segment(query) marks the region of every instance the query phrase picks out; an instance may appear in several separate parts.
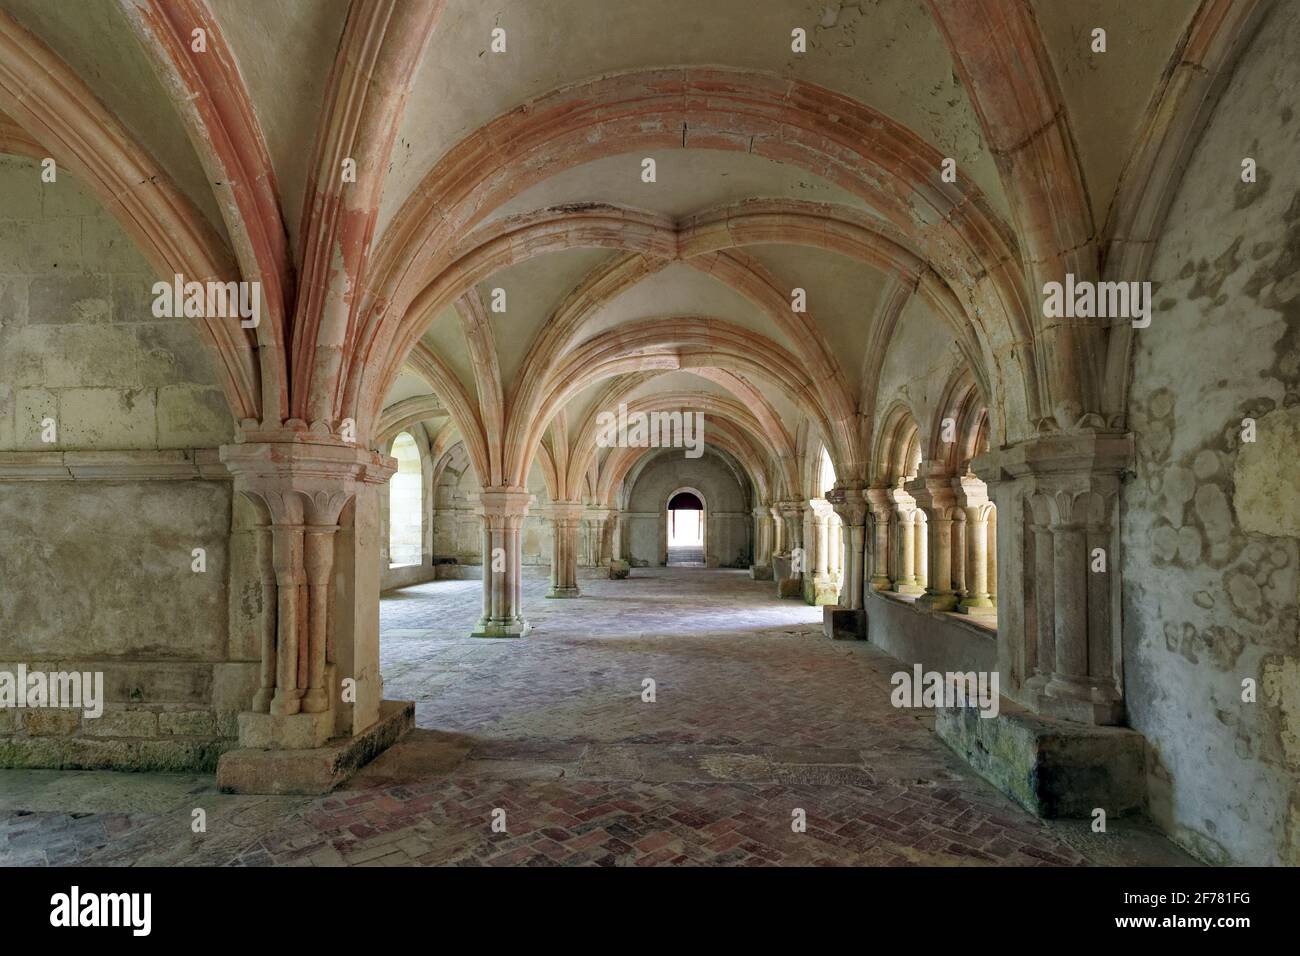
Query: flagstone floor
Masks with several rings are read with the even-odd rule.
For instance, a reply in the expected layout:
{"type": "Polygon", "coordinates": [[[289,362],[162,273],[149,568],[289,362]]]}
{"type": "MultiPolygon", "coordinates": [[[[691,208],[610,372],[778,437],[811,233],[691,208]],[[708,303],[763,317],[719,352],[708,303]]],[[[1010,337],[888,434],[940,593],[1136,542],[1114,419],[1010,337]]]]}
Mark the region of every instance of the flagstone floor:
{"type": "Polygon", "coordinates": [[[482,599],[478,581],[442,581],[398,591],[383,601],[381,651],[386,697],[416,701],[417,729],[332,795],[316,798],[237,796],[218,793],[210,776],[0,770],[0,864],[469,865],[975,865],[1186,864],[1192,861],[1141,821],[1112,820],[1106,834],[1093,834],[1086,822],[1039,822],[980,779],[933,735],[931,714],[891,707],[889,676],[902,665],[866,644],[829,641],[820,635],[820,610],[775,597],[772,582],[753,582],[744,571],[639,567],[627,581],[583,580],[579,599],[547,600],[544,573],[525,578],[525,607],[534,629],[524,640],[469,639],[482,599]],[[192,832],[196,809],[206,812],[206,833],[192,832]]]}

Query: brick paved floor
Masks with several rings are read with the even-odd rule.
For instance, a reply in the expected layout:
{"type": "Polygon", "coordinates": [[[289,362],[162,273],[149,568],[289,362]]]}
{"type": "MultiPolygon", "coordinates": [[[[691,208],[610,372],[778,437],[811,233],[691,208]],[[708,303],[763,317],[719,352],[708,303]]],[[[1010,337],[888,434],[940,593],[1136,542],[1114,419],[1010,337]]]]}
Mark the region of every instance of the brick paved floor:
{"type": "MultiPolygon", "coordinates": [[[[131,813],[127,796],[115,811],[75,816],[30,797],[24,812],[0,795],[0,863],[380,865],[660,865],[816,865],[1186,863],[1190,860],[1139,821],[1112,821],[1107,834],[1093,834],[1084,822],[1043,824],[979,779],[933,735],[930,714],[891,707],[889,677],[900,665],[864,643],[831,642],[820,635],[820,610],[775,598],[772,582],[752,582],[744,572],[679,568],[643,568],[626,581],[582,580],[582,598],[547,601],[544,574],[525,578],[525,609],[535,629],[523,640],[469,639],[482,597],[478,581],[446,581],[405,589],[383,603],[381,653],[386,697],[417,701],[417,729],[334,794],[321,798],[239,797],[192,786],[157,813],[131,813]],[[192,811],[201,807],[207,813],[207,833],[191,833],[192,811]]],[[[131,775],[85,774],[92,781],[110,776],[129,792],[131,775]]]]}

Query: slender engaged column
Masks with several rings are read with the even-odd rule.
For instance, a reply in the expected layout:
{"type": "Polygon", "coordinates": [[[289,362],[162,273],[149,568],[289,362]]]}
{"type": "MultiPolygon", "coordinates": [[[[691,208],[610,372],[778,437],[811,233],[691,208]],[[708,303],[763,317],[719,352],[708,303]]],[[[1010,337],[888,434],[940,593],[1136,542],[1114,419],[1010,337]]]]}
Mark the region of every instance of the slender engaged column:
{"type": "Polygon", "coordinates": [[[273,552],[271,525],[267,523],[259,526],[257,530],[258,564],[263,605],[260,623],[260,636],[261,658],[259,666],[259,688],[254,697],[252,708],[254,712],[269,713],[270,705],[276,686],[277,656],[276,643],[278,607],[278,590],[273,552]]]}
{"type": "Polygon", "coordinates": [[[299,681],[300,671],[301,606],[302,588],[305,578],[303,567],[303,530],[301,525],[273,525],[272,530],[274,559],[278,598],[276,674],[276,690],[270,704],[270,713],[279,716],[286,716],[298,713],[301,708],[302,686],[299,681]]]}
{"type": "Polygon", "coordinates": [[[329,691],[325,681],[327,656],[329,610],[331,603],[331,583],[334,561],[334,541],[338,526],[311,526],[305,530],[305,556],[304,560],[310,610],[308,636],[308,673],[307,688],[302,700],[302,710],[309,713],[322,713],[330,710],[329,691]]]}

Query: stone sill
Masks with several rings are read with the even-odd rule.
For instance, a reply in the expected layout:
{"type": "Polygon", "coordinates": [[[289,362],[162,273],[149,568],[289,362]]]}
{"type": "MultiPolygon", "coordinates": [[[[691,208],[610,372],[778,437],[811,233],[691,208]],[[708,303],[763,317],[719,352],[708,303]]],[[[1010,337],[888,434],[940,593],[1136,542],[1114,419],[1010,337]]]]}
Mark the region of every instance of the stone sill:
{"type": "Polygon", "coordinates": [[[996,609],[991,609],[987,612],[973,615],[950,611],[938,611],[919,606],[916,602],[921,595],[902,594],[891,591],[871,591],[878,598],[909,607],[915,613],[954,623],[982,639],[996,638],[997,632],[996,609]]]}

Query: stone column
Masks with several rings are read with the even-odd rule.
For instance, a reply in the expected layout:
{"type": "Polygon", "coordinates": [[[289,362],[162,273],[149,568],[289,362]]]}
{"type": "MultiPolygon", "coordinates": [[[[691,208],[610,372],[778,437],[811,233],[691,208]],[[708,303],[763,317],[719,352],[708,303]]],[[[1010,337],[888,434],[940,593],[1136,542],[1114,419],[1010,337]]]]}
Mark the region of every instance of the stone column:
{"type": "Polygon", "coordinates": [[[1050,434],[979,457],[973,465],[997,497],[1000,526],[995,538],[1001,545],[997,566],[1017,589],[1008,589],[998,604],[1000,659],[1007,661],[1013,676],[1008,694],[1038,713],[1091,724],[1115,724],[1123,721],[1121,636],[1115,608],[1119,602],[1117,517],[1120,477],[1132,458],[1132,436],[1112,432],[1083,430],[1050,434]],[[1106,553],[1106,572],[1091,571],[1091,554],[1100,546],[1106,553]],[[1011,593],[1033,595],[1028,607],[1018,607],[1011,593]]]}
{"type": "Polygon", "coordinates": [[[609,548],[609,525],[611,513],[609,509],[590,507],[586,508],[586,517],[591,536],[590,547],[591,565],[595,567],[607,567],[611,559],[609,548]]]}
{"type": "Polygon", "coordinates": [[[950,476],[939,474],[909,482],[906,488],[926,514],[927,549],[926,590],[918,603],[936,610],[954,610],[960,597],[953,578],[953,525],[957,518],[957,502],[950,476]]]}
{"type": "Polygon", "coordinates": [[[553,528],[553,545],[551,569],[551,585],[547,598],[574,598],[580,595],[577,578],[578,540],[583,521],[584,507],[578,502],[557,502],[550,506],[547,513],[553,528]]]}
{"type": "Polygon", "coordinates": [[[873,487],[865,490],[866,501],[869,508],[872,522],[873,544],[871,555],[871,573],[870,584],[873,590],[889,590],[893,585],[890,575],[890,558],[892,542],[890,532],[891,520],[893,516],[893,504],[888,487],[873,487]]]}
{"type": "Polygon", "coordinates": [[[821,498],[809,499],[808,510],[811,514],[814,539],[811,583],[812,587],[811,602],[815,605],[835,604],[838,600],[838,586],[832,575],[832,518],[835,512],[829,501],[821,498]]]}
{"type": "Polygon", "coordinates": [[[770,580],[772,576],[772,519],[769,506],[764,505],[753,508],[754,543],[753,550],[753,562],[750,568],[750,577],[756,580],[770,580]]]}
{"type": "Polygon", "coordinates": [[[335,712],[340,702],[332,677],[335,602],[333,588],[336,536],[342,511],[364,485],[385,483],[395,469],[391,460],[323,432],[281,428],[267,435],[241,433],[242,442],[221,447],[221,457],[234,478],[236,491],[253,501],[268,530],[261,536],[270,553],[262,555],[261,582],[274,593],[264,595],[265,605],[274,608],[274,625],[264,622],[260,687],[252,699],[254,709],[239,716],[240,746],[252,750],[320,748],[335,732],[335,712]]]}
{"type": "Polygon", "coordinates": [[[916,561],[916,547],[918,523],[915,500],[902,487],[888,489],[893,508],[898,540],[897,555],[897,572],[894,578],[893,588],[897,593],[912,594],[920,594],[924,590],[919,584],[916,561]]]}
{"type": "Polygon", "coordinates": [[[856,611],[864,608],[865,552],[865,524],[869,506],[868,497],[858,483],[838,482],[828,496],[828,500],[841,520],[844,545],[842,553],[843,563],[838,604],[843,609],[856,611]]]}
{"type": "Polygon", "coordinates": [[[623,546],[623,514],[619,511],[614,511],[611,518],[610,551],[612,561],[620,561],[624,559],[623,546]]]}
{"type": "Polygon", "coordinates": [[[989,587],[989,570],[992,542],[989,535],[989,525],[993,507],[989,501],[983,483],[969,475],[954,480],[959,506],[965,514],[964,530],[965,559],[963,596],[956,610],[966,613],[994,606],[989,587]]]}
{"type": "Polygon", "coordinates": [[[480,637],[523,637],[531,627],[522,615],[521,585],[522,578],[521,539],[522,526],[533,497],[525,488],[488,488],[480,492],[477,512],[483,521],[483,614],[471,636],[480,637]]]}
{"type": "Polygon", "coordinates": [[[802,597],[803,573],[807,568],[808,557],[804,550],[803,533],[804,502],[797,500],[779,501],[775,510],[779,516],[785,553],[774,560],[774,575],[776,579],[778,595],[783,598],[802,597]]]}
{"type": "Polygon", "coordinates": [[[785,553],[786,549],[786,542],[784,532],[784,523],[780,509],[777,505],[772,505],[769,510],[772,523],[771,528],[771,553],[775,555],[785,553]]]}

